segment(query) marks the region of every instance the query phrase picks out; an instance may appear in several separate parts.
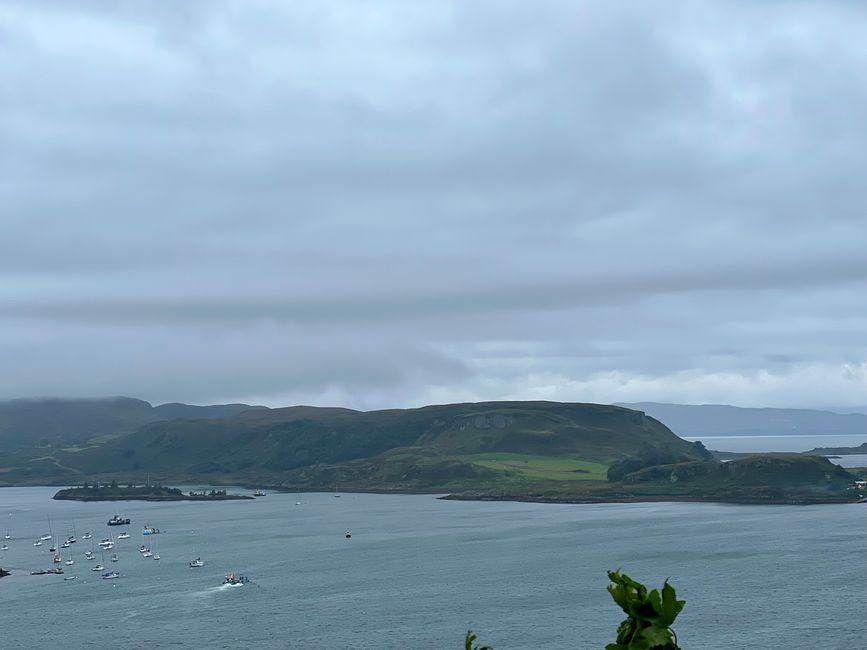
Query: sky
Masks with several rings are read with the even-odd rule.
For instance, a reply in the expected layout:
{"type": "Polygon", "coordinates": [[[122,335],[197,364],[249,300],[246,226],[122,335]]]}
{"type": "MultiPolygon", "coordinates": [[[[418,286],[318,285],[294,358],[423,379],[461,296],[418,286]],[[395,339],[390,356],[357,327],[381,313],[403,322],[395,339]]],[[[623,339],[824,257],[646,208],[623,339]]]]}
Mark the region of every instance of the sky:
{"type": "Polygon", "coordinates": [[[127,2],[0,0],[0,397],[129,395],[158,402],[338,405],[366,409],[494,399],[545,399],[588,402],[655,401],[794,407],[850,407],[867,403],[867,4],[853,1],[575,1],[446,0],[380,1],[141,0],[127,2]]]}

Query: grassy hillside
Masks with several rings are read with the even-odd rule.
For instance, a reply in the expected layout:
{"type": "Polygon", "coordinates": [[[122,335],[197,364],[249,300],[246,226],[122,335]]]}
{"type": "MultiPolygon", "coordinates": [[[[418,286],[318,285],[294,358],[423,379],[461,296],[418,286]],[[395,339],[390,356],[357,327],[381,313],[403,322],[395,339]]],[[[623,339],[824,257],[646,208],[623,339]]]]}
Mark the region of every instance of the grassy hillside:
{"type": "Polygon", "coordinates": [[[683,441],[656,420],[640,412],[613,406],[543,402],[491,402],[432,406],[415,409],[362,412],[338,408],[297,407],[243,411],[231,417],[150,422],[129,435],[117,436],[87,447],[42,450],[34,457],[24,452],[0,454],[0,484],[78,482],[85,480],[141,480],[145,474],[165,482],[192,480],[216,484],[243,483],[303,490],[391,490],[447,492],[473,497],[545,500],[597,501],[685,498],[764,502],[847,500],[846,487],[852,477],[826,460],[800,456],[749,458],[725,464],[711,460],[710,454],[699,445],[683,441]],[[608,470],[613,465],[624,470],[612,480],[608,470]]]}
{"type": "Polygon", "coordinates": [[[660,423],[637,412],[613,406],[543,402],[494,402],[432,406],[416,409],[363,412],[332,408],[297,407],[245,412],[231,418],[205,420],[179,420],[148,424],[132,435],[110,441],[94,449],[56,455],[60,463],[84,473],[147,472],[177,476],[277,476],[305,467],[374,458],[400,448],[424,449],[449,464],[455,459],[479,468],[492,459],[469,458],[476,454],[520,454],[577,459],[603,466],[614,460],[649,449],[663,449],[693,458],[704,457],[695,446],[676,437],[660,423]]]}

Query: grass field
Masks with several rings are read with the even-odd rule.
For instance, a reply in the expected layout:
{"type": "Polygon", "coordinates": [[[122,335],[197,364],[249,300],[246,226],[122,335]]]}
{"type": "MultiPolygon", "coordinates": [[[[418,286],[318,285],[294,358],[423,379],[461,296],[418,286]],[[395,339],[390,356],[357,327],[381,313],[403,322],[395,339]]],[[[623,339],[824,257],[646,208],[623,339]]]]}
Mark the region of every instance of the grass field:
{"type": "Polygon", "coordinates": [[[606,480],[607,465],[575,458],[542,456],[506,453],[484,453],[463,456],[463,460],[491,469],[517,472],[528,478],[563,481],[590,480],[606,480]]]}

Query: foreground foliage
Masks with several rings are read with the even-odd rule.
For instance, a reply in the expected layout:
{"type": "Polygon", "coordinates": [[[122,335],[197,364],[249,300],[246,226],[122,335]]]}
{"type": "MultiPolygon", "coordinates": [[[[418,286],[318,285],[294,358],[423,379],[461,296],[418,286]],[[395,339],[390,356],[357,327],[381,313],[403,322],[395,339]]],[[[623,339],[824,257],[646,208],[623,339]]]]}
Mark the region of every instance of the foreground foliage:
{"type": "Polygon", "coordinates": [[[607,588],[613,599],[628,616],[618,627],[616,643],[606,645],[606,650],[679,650],[676,640],[676,635],[670,627],[684,606],[685,601],[676,599],[675,589],[665,580],[661,593],[656,589],[649,591],[644,585],[617,571],[609,571],[608,576],[612,583],[607,588]]]}
{"type": "MultiPolygon", "coordinates": [[[[677,643],[677,638],[671,626],[685,604],[685,600],[677,600],[675,590],[666,580],[661,591],[654,589],[649,592],[645,586],[619,571],[609,571],[608,576],[612,583],[607,588],[613,599],[628,616],[618,627],[616,642],[606,645],[605,650],[681,650],[677,643]]],[[[494,650],[489,646],[474,645],[477,637],[472,631],[468,631],[465,638],[465,650],[494,650]]]]}

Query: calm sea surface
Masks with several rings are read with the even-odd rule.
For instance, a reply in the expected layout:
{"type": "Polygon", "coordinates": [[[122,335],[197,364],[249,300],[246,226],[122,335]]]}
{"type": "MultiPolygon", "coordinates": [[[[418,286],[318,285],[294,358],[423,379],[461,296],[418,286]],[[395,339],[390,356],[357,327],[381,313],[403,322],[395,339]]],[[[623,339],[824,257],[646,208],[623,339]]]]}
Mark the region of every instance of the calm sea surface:
{"type": "Polygon", "coordinates": [[[0,537],[8,526],[13,538],[0,563],[14,574],[0,580],[0,645],[4,650],[35,647],[86,648],[192,648],[415,649],[457,650],[468,627],[496,649],[556,650],[599,649],[612,640],[621,615],[605,590],[607,568],[618,568],[657,587],[668,576],[688,603],[675,626],[684,649],[850,649],[867,647],[867,624],[863,601],[867,570],[867,506],[736,506],[705,504],[554,505],[441,501],[429,496],[274,494],[252,501],[212,503],[87,503],[51,501],[54,488],[0,488],[0,537]],[[80,536],[92,529],[94,542],[121,529],[104,524],[116,512],[132,518],[131,538],[116,545],[120,562],[103,564],[122,573],[117,581],[100,580],[83,554],[91,545],[80,536]],[[47,545],[33,547],[34,538],[47,532],[66,535],[75,530],[80,541],[72,547],[75,565],[65,569],[78,580],[65,582],[62,576],[29,576],[29,571],[52,565],[47,545]],[[142,525],[156,525],[164,532],[148,539],[163,558],[159,561],[139,557],[142,525]],[[223,589],[218,586],[227,571],[246,572],[255,582],[242,588],[223,589]],[[202,569],[187,568],[198,554],[207,562],[202,569]]]}

